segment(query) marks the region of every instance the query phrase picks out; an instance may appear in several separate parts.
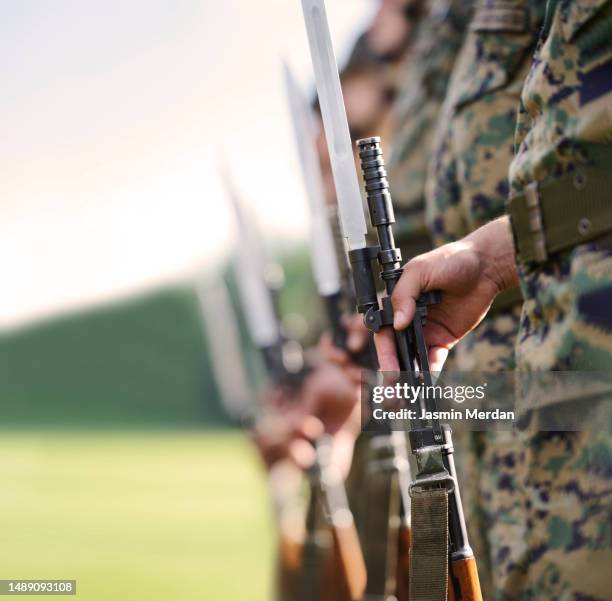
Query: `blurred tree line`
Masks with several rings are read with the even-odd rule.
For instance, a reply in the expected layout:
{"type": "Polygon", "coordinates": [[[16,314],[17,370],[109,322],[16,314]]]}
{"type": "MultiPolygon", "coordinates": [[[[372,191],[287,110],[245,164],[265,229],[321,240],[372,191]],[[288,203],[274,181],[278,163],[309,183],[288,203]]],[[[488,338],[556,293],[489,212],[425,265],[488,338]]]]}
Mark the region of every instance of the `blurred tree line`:
{"type": "MultiPolygon", "coordinates": [[[[207,337],[201,308],[194,287],[185,285],[170,288],[142,297],[58,318],[0,336],[0,422],[5,426],[34,424],[41,425],[121,427],[148,426],[229,426],[232,422],[223,407],[211,364],[211,345],[207,337]]],[[[313,287],[307,252],[301,247],[282,251],[285,284],[278,299],[282,315],[302,318],[301,333],[305,342],[311,342],[321,323],[319,307],[313,300],[313,287]]],[[[260,384],[264,378],[259,358],[250,343],[236,293],[234,276],[229,264],[224,273],[236,315],[246,367],[253,385],[260,384]]]]}

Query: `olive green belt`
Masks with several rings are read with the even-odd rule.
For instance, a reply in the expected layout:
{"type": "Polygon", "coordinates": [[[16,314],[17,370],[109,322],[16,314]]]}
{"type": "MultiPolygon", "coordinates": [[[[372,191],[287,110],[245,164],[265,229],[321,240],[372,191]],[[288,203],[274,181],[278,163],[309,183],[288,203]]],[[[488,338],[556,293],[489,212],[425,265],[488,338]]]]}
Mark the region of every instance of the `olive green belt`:
{"type": "Polygon", "coordinates": [[[543,263],[552,255],[590,241],[612,231],[612,161],[603,161],[602,164],[590,167],[580,167],[574,172],[550,184],[541,187],[536,183],[529,184],[524,193],[510,199],[507,204],[507,210],[510,215],[518,261],[522,263],[543,263]]]}

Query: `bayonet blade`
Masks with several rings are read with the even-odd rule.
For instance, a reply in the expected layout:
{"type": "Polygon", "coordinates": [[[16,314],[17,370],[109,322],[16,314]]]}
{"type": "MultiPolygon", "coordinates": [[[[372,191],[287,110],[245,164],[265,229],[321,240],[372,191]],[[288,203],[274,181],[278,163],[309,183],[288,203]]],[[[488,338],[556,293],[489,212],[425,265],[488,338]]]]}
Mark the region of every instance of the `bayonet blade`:
{"type": "Polygon", "coordinates": [[[235,316],[232,311],[232,304],[225,280],[221,278],[207,286],[201,281],[197,282],[196,290],[200,302],[207,340],[211,347],[211,362],[216,383],[221,395],[223,405],[229,414],[235,419],[253,421],[256,414],[256,403],[253,392],[248,383],[248,374],[241,351],[240,337],[235,316]]]}
{"type": "Polygon", "coordinates": [[[324,0],[302,0],[302,5],[316,83],[335,185],[343,232],[348,241],[349,250],[366,247],[365,235],[367,231],[350,136],[339,76],[330,33],[324,0]]]}
{"type": "Polygon", "coordinates": [[[285,84],[304,183],[311,214],[311,257],[314,276],[318,292],[323,296],[329,296],[338,293],[341,287],[340,273],[330,221],[330,216],[325,200],[323,181],[315,146],[313,114],[309,105],[286,63],[283,63],[285,84]]]}
{"type": "Polygon", "coordinates": [[[255,345],[259,348],[268,348],[278,343],[281,337],[280,329],[270,291],[266,283],[265,274],[266,260],[259,240],[253,227],[245,216],[244,211],[237,194],[226,177],[224,179],[236,217],[239,237],[237,253],[236,270],[238,288],[250,335],[255,345]]]}

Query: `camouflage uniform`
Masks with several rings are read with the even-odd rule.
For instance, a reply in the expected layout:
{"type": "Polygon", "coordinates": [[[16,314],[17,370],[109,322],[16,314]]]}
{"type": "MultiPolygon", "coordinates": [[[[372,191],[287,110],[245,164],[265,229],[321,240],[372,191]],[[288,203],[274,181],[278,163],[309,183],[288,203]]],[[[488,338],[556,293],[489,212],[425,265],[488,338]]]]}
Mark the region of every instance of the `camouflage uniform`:
{"type": "MultiPolygon", "coordinates": [[[[543,18],[545,0],[487,0],[476,4],[469,30],[456,62],[436,132],[426,182],[426,218],[435,243],[439,245],[460,239],[485,223],[503,214],[508,194],[508,169],[513,157],[513,141],[520,94],[543,18]]],[[[500,478],[509,476],[510,467],[504,459],[516,450],[516,436],[507,432],[471,433],[457,432],[456,441],[469,448],[457,454],[460,481],[469,484],[462,489],[470,540],[476,554],[484,599],[493,599],[493,590],[501,588],[515,547],[507,546],[508,540],[522,540],[522,520],[516,513],[500,478]]],[[[507,294],[479,327],[454,350],[454,368],[465,371],[493,371],[514,369],[514,351],[522,301],[516,289],[507,294]]]]}
{"type": "MultiPolygon", "coordinates": [[[[581,407],[599,410],[599,426],[589,423],[590,431],[568,432],[543,432],[544,403],[555,404],[549,408],[560,412],[559,397],[540,398],[541,406],[530,412],[528,424],[518,433],[523,450],[505,458],[514,473],[505,482],[509,502],[517,505],[523,513],[523,539],[512,539],[512,566],[499,599],[549,599],[602,601],[611,597],[609,569],[612,564],[611,534],[612,488],[612,439],[609,429],[610,396],[594,398],[584,386],[573,398],[581,407]]],[[[609,165],[612,151],[612,3],[608,0],[586,0],[579,2],[564,0],[548,4],[544,31],[522,92],[516,139],[516,155],[510,167],[511,195],[520,195],[536,181],[543,199],[547,185],[575,186],[577,199],[583,186],[579,175],[587,165],[609,165]]],[[[612,248],[608,235],[554,255],[539,263],[519,264],[524,302],[517,351],[517,364],[521,370],[609,370],[612,366],[612,324],[609,307],[612,302],[612,248]]]]}
{"type": "Polygon", "coordinates": [[[421,18],[414,35],[414,40],[406,58],[404,74],[394,108],[392,130],[391,151],[387,166],[392,195],[396,211],[398,240],[406,258],[431,247],[424,219],[424,187],[428,150],[431,146],[434,128],[446,91],[448,80],[469,19],[471,2],[458,0],[431,0],[428,4],[426,14],[421,18]],[[415,238],[420,238],[420,242],[415,245],[415,238]]]}

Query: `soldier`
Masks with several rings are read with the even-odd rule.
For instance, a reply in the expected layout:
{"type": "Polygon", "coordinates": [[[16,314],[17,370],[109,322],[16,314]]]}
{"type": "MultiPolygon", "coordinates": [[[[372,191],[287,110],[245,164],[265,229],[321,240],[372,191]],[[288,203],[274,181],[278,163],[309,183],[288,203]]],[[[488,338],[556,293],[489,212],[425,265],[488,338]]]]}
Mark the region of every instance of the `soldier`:
{"type": "MultiPolygon", "coordinates": [[[[545,0],[518,0],[514,3],[496,2],[478,3],[454,68],[434,140],[425,188],[427,224],[436,245],[458,240],[492,219],[503,214],[508,192],[508,169],[513,156],[513,140],[520,93],[544,16],[545,0]]],[[[465,512],[477,558],[484,599],[493,599],[493,590],[500,592],[516,564],[515,550],[521,548],[508,542],[523,539],[522,521],[503,484],[512,474],[513,468],[508,459],[517,453],[517,437],[511,432],[457,432],[456,441],[469,446],[457,455],[463,482],[470,482],[463,492],[465,512]],[[504,513],[503,523],[498,517],[504,513]]],[[[453,368],[466,371],[489,371],[514,369],[514,349],[522,304],[521,291],[516,287],[500,295],[484,321],[455,348],[453,368]]]]}
{"type": "MultiPolygon", "coordinates": [[[[424,210],[424,184],[426,163],[436,121],[444,96],[448,79],[465,31],[469,16],[469,3],[456,0],[437,0],[427,5],[421,16],[419,3],[411,4],[408,14],[414,21],[412,39],[397,75],[399,91],[390,119],[380,119],[367,131],[351,128],[352,137],[357,138],[375,134],[391,141],[392,153],[390,182],[394,187],[398,223],[401,227],[399,242],[405,255],[413,255],[431,247],[431,239],[425,227],[424,210]]],[[[348,344],[351,351],[356,352],[362,349],[368,338],[364,329],[361,316],[356,316],[351,323],[348,344]]],[[[334,348],[324,339],[322,348],[328,358],[343,366],[348,372],[360,378],[360,370],[352,365],[348,355],[334,348]]],[[[352,97],[345,91],[345,102],[350,125],[352,120],[352,97]]],[[[383,511],[379,503],[361,511],[357,516],[383,511]]],[[[398,574],[397,583],[399,588],[405,585],[405,574],[398,574]]],[[[364,491],[368,483],[357,480],[356,490],[364,491]]],[[[359,453],[363,446],[358,447],[354,464],[360,463],[359,453]]],[[[400,598],[408,593],[400,591],[400,598]]],[[[360,437],[363,442],[368,437],[360,437]]]]}
{"type": "MultiPolygon", "coordinates": [[[[466,37],[466,32],[471,13],[471,2],[437,1],[431,4],[416,33],[415,44],[405,68],[405,75],[395,107],[396,132],[392,139],[391,157],[388,168],[390,185],[396,211],[398,239],[404,257],[414,256],[432,247],[432,239],[439,244],[439,238],[425,218],[425,187],[428,161],[436,146],[434,134],[441,116],[447,113],[445,123],[449,126],[451,107],[444,101],[450,93],[448,86],[458,85],[457,77],[450,81],[451,73],[456,70],[457,56],[466,37]]],[[[479,571],[484,597],[490,599],[492,588],[485,532],[478,519],[480,506],[477,486],[469,486],[463,498],[471,543],[479,560],[479,571]]],[[[478,464],[474,454],[470,434],[461,432],[455,435],[457,466],[462,482],[475,482],[478,472],[478,464]]],[[[511,139],[507,139],[507,161],[501,168],[507,170],[511,148],[511,139]]],[[[471,47],[473,34],[469,34],[464,46],[471,47]]],[[[499,212],[503,211],[503,199],[499,205],[499,212]]],[[[508,133],[509,138],[513,135],[511,128],[508,133]]],[[[514,101],[518,103],[518,90],[514,101]]],[[[456,232],[459,237],[465,232],[456,232]]]]}
{"type": "MultiPolygon", "coordinates": [[[[498,294],[520,283],[525,301],[520,323],[516,359],[519,370],[609,370],[612,366],[612,323],[608,314],[612,296],[612,218],[608,195],[612,177],[606,169],[612,155],[612,4],[605,0],[589,2],[548,2],[542,33],[531,68],[522,88],[516,140],[516,153],[509,170],[510,200],[508,206],[510,217],[496,219],[463,238],[409,261],[393,296],[396,329],[406,328],[414,312],[415,300],[423,290],[442,289],[442,303],[430,310],[426,335],[431,356],[439,366],[449,349],[480,323],[498,294]]],[[[517,434],[522,451],[504,458],[514,469],[503,483],[509,501],[517,507],[512,516],[520,515],[522,538],[510,531],[507,545],[499,547],[498,559],[503,562],[512,554],[508,571],[497,593],[497,599],[609,599],[610,532],[611,474],[611,438],[606,420],[598,431],[592,419],[589,430],[570,432],[544,432],[546,408],[571,407],[580,403],[580,408],[607,420],[610,395],[584,387],[563,391],[565,399],[553,394],[538,397],[538,404],[528,410],[517,434]]],[[[389,331],[376,337],[382,368],[398,369],[389,331]]]]}

